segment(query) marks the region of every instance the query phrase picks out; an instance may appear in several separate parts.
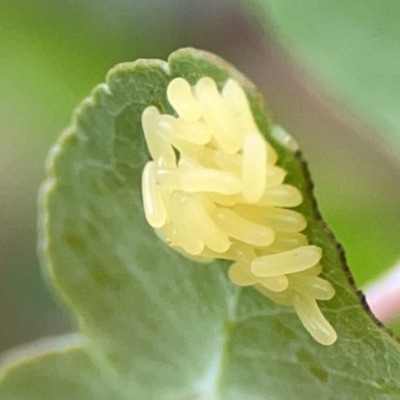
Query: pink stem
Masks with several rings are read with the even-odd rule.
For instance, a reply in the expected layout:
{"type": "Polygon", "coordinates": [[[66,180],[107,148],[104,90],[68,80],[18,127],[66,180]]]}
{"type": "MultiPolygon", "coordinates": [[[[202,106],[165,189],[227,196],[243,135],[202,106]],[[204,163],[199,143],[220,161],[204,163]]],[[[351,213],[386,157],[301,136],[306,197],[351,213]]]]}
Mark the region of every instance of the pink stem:
{"type": "Polygon", "coordinates": [[[366,288],[364,292],[366,297],[367,302],[371,310],[374,314],[381,322],[386,323],[392,322],[396,319],[400,317],[400,263],[398,263],[382,277],[375,281],[366,288]]]}

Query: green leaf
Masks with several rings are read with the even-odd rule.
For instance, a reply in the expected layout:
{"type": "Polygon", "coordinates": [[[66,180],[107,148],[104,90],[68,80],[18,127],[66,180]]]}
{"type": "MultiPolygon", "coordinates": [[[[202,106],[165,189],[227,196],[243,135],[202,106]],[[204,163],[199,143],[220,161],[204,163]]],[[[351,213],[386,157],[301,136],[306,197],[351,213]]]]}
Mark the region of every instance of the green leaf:
{"type": "Polygon", "coordinates": [[[34,344],[27,348],[10,355],[10,359],[17,358],[24,359],[17,366],[9,368],[6,372],[0,388],[0,398],[7,399],[29,400],[34,399],[46,399],[69,400],[73,399],[86,400],[106,400],[114,398],[112,393],[102,379],[100,371],[94,364],[92,360],[87,354],[81,343],[83,341],[72,335],[51,340],[47,339],[44,343],[34,344]],[[40,349],[51,349],[51,352],[40,354],[40,349]]]}
{"type": "Polygon", "coordinates": [[[356,0],[350,1],[342,0],[330,1],[308,0],[250,0],[241,2],[265,21],[267,26],[273,25],[275,29],[291,47],[292,51],[302,58],[309,68],[317,74],[327,86],[330,91],[349,104],[356,111],[379,129],[379,133],[388,139],[399,154],[400,148],[400,81],[398,73],[400,69],[400,28],[399,24],[400,2],[393,0],[381,2],[373,0],[356,0]]]}
{"type": "Polygon", "coordinates": [[[400,394],[400,355],[398,343],[376,324],[364,308],[345,264],[343,253],[319,216],[311,191],[309,175],[293,140],[273,129],[261,96],[249,81],[214,55],[191,49],[174,52],[167,61],[142,60],[117,66],[108,74],[106,84],[99,85],[77,110],[71,126],[62,136],[52,151],[48,166],[48,180],[44,186],[41,203],[41,247],[48,277],[77,319],[84,341],[79,347],[49,352],[6,369],[0,382],[1,400],[28,399],[36,400],[65,399],[217,400],[341,398],[363,398],[396,399],[400,394]],[[141,171],[149,156],[144,142],[140,119],[143,108],[155,104],[164,114],[173,112],[166,98],[166,88],[171,79],[180,75],[193,84],[201,77],[210,76],[221,86],[230,75],[240,82],[246,90],[259,128],[278,151],[281,165],[289,171],[289,180],[302,190],[305,200],[300,208],[308,220],[307,234],[311,242],[323,248],[324,276],[336,287],[337,296],[320,306],[338,333],[338,341],[328,348],[316,343],[303,328],[293,310],[273,303],[251,288],[237,288],[227,279],[227,262],[216,261],[208,265],[200,265],[181,256],[160,241],[145,220],[141,197],[141,171]]]}

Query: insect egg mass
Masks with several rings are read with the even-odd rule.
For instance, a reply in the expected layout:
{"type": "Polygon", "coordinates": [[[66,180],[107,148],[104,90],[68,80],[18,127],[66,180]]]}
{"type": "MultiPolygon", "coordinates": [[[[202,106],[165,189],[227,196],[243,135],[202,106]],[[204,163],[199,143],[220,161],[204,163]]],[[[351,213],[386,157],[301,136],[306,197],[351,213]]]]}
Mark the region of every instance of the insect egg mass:
{"type": "Polygon", "coordinates": [[[302,204],[302,195],[297,188],[284,182],[286,171],[277,165],[277,153],[260,132],[254,119],[245,92],[235,80],[229,78],[220,92],[214,80],[204,76],[192,87],[184,78],[174,78],[167,87],[167,97],[177,116],[161,114],[155,106],[148,106],[142,113],[142,124],[147,145],[152,160],[147,163],[143,171],[142,182],[144,209],[147,220],[163,240],[180,253],[199,260],[226,259],[232,262],[229,271],[229,279],[237,286],[253,286],[268,298],[281,304],[293,307],[307,331],[321,344],[330,345],[336,341],[336,333],[320,311],[317,300],[330,300],[335,294],[334,288],[327,280],[320,278],[322,249],[308,242],[308,238],[302,233],[307,224],[303,215],[289,208],[302,204]]]}

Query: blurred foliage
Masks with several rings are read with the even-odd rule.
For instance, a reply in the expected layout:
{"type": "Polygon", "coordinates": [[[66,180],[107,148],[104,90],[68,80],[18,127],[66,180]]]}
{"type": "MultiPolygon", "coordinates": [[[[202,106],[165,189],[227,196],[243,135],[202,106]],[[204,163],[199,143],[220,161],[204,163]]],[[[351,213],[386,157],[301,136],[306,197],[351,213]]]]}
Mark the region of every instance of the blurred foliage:
{"type": "Polygon", "coordinates": [[[400,81],[399,77],[400,65],[400,2],[396,0],[388,0],[381,2],[374,0],[355,0],[351,1],[341,0],[253,0],[265,9],[265,15],[268,21],[272,21],[278,32],[294,49],[312,70],[317,72],[319,78],[323,80],[332,92],[339,96],[366,118],[379,126],[381,135],[396,147],[395,154],[400,155],[400,81]]]}

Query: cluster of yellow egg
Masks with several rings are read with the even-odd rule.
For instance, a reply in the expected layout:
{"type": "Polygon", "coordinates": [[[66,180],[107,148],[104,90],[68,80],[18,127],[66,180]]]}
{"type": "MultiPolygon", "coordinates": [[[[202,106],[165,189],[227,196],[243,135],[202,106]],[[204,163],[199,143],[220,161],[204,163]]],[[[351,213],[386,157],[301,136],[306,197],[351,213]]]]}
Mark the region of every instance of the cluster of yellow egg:
{"type": "Polygon", "coordinates": [[[286,171],[277,165],[277,153],[260,132],[255,122],[244,90],[236,81],[229,79],[220,92],[215,82],[210,77],[203,77],[193,87],[184,79],[176,78],[169,83],[166,96],[178,116],[161,114],[155,106],[146,107],[142,115],[142,125],[151,159],[143,170],[142,184],[145,215],[149,223],[166,243],[187,257],[200,261],[210,261],[214,259],[225,259],[233,261],[229,270],[229,278],[235,284],[241,286],[254,286],[267,297],[281,304],[293,306],[304,326],[317,341],[328,346],[336,340],[336,333],[320,311],[316,300],[327,300],[333,297],[334,290],[331,284],[320,277],[322,249],[309,243],[307,237],[301,233],[308,224],[302,214],[289,208],[298,206],[302,201],[302,196],[298,189],[284,182],[286,171]]]}

